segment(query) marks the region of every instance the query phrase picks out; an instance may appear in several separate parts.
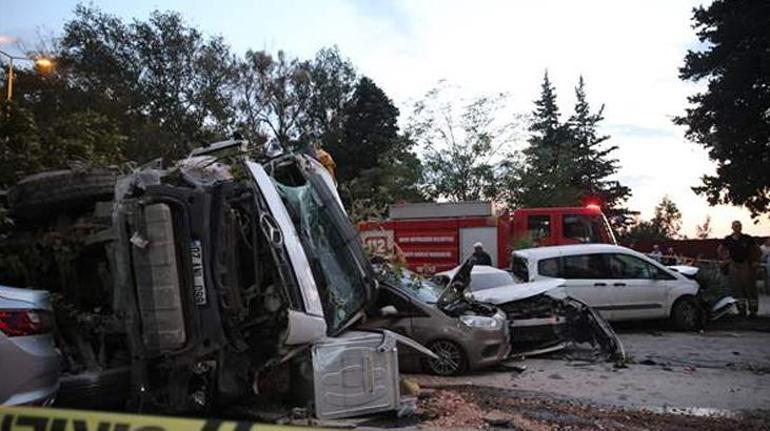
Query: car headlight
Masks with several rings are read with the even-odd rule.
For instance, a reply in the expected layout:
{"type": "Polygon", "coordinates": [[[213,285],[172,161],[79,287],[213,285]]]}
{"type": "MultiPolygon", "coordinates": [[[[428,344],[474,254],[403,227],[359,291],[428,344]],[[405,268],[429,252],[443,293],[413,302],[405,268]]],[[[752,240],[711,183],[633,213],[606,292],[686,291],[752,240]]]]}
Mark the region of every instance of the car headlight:
{"type": "Polygon", "coordinates": [[[464,315],[459,318],[461,322],[468,326],[473,328],[477,328],[495,330],[502,328],[503,321],[494,317],[478,316],[464,315]]]}

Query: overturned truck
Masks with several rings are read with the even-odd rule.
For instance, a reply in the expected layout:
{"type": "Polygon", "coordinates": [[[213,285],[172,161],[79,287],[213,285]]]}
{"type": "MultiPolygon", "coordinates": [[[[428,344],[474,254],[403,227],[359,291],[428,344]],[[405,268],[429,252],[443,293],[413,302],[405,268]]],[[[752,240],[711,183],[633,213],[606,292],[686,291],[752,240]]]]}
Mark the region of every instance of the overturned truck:
{"type": "Polygon", "coordinates": [[[317,417],[340,417],[399,408],[400,403],[396,341],[411,342],[387,331],[365,332],[352,330],[376,295],[377,281],[338,196],[331,175],[313,158],[299,153],[250,159],[241,155],[245,142],[231,141],[200,149],[171,168],[148,166],[118,178],[112,201],[99,203],[85,195],[69,202],[49,203],[49,212],[35,207],[32,195],[11,194],[10,205],[21,225],[13,239],[17,246],[35,237],[69,237],[78,250],[66,259],[54,258],[61,285],[49,281],[41,286],[58,293],[60,341],[69,372],[59,401],[83,401],[90,393],[95,403],[104,403],[124,386],[129,397],[117,401],[129,409],[169,413],[200,412],[267,394],[272,401],[285,397],[295,405],[310,406],[317,417]]]}

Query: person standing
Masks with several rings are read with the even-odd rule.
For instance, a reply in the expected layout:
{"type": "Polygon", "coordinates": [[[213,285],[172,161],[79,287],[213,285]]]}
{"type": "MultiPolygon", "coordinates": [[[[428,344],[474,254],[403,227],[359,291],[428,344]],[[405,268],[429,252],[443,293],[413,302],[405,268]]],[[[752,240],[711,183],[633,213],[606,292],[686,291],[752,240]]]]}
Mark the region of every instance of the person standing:
{"type": "Polygon", "coordinates": [[[653,247],[652,252],[651,252],[647,255],[652,259],[658,262],[661,262],[662,258],[662,253],[658,244],[654,244],[653,247]]]}
{"type": "Polygon", "coordinates": [[[483,249],[483,244],[480,242],[476,242],[474,245],[474,251],[472,256],[475,258],[475,265],[482,265],[491,266],[492,264],[491,256],[483,249]]]}
{"type": "Polygon", "coordinates": [[[762,252],[762,262],[764,265],[765,293],[770,293],[770,235],[760,247],[762,252]]]}
{"type": "Polygon", "coordinates": [[[719,246],[718,253],[721,258],[728,260],[728,281],[738,302],[739,314],[746,316],[748,302],[748,317],[755,317],[758,310],[758,293],[755,280],[754,264],[757,259],[759,250],[754,240],[751,236],[742,233],[742,222],[735,220],[732,224],[732,233],[723,239],[719,246]]]}

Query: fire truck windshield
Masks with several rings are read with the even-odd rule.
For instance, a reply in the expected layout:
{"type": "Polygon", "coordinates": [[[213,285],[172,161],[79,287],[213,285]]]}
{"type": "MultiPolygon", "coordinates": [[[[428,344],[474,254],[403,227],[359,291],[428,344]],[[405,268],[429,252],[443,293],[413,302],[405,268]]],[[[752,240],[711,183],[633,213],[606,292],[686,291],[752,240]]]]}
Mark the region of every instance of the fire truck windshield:
{"type": "Polygon", "coordinates": [[[574,241],[578,243],[596,243],[615,242],[613,235],[605,217],[600,214],[568,214],[563,217],[562,233],[565,239],[574,241]]]}

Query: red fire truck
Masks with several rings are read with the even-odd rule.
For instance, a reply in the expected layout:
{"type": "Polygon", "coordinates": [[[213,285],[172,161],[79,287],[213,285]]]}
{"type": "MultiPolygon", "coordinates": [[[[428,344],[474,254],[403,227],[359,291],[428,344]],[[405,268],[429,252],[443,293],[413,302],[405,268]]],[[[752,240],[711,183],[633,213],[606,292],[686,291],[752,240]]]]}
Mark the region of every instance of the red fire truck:
{"type": "Polygon", "coordinates": [[[496,208],[491,202],[478,201],[451,203],[413,203],[392,205],[389,210],[389,220],[361,222],[358,226],[363,243],[375,253],[390,254],[403,253],[410,269],[423,273],[429,274],[453,268],[473,252],[473,244],[480,241],[491,257],[494,265],[503,268],[508,266],[512,250],[526,247],[586,243],[616,243],[613,233],[599,206],[544,208],[527,208],[510,211],[496,208]]]}

